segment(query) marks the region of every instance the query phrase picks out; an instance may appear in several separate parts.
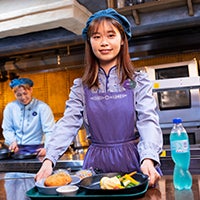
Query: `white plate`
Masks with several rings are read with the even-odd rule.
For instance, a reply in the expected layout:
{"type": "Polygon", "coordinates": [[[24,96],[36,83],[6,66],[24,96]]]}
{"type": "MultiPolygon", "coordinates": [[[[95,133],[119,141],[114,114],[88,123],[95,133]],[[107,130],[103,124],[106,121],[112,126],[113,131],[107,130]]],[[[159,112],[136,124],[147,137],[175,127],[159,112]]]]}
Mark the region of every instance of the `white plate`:
{"type": "MultiPolygon", "coordinates": [[[[45,179],[43,179],[35,183],[35,185],[37,188],[39,192],[39,193],[52,195],[57,194],[57,193],[56,189],[61,186],[50,187],[46,187],[44,184],[45,179]]],[[[72,182],[69,184],[67,185],[74,185],[79,183],[80,182],[80,178],[74,175],[70,175],[72,179],[72,182]]]]}

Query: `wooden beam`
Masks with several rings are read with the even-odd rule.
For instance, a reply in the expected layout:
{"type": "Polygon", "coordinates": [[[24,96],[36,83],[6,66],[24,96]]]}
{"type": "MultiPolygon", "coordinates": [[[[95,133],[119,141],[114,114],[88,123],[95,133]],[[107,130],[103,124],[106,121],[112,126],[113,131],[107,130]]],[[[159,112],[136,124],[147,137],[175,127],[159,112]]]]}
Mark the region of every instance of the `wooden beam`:
{"type": "Polygon", "coordinates": [[[136,25],[140,25],[140,18],[137,10],[133,9],[135,10],[132,10],[132,14],[136,25]]]}
{"type": "Polygon", "coordinates": [[[192,0],[187,0],[188,12],[189,16],[193,16],[194,15],[193,4],[192,5],[192,0]]]}
{"type": "Polygon", "coordinates": [[[114,0],[107,0],[107,7],[110,8],[114,8],[115,6],[114,0]]]}

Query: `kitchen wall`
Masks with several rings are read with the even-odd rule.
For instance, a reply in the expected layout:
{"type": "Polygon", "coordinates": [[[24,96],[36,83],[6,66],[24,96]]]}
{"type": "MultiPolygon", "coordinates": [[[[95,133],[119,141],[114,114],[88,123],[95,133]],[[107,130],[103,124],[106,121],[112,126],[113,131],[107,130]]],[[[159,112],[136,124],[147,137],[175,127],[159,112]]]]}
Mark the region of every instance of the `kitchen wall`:
{"type": "MultiPolygon", "coordinates": [[[[34,89],[33,93],[35,97],[47,103],[52,109],[56,120],[62,117],[65,107],[65,102],[68,98],[69,92],[75,78],[81,77],[84,68],[72,68],[66,70],[53,72],[39,73],[29,73],[23,74],[17,73],[22,77],[26,77],[31,78],[34,82],[34,89]]],[[[190,53],[185,53],[174,55],[169,55],[147,59],[133,61],[133,63],[136,68],[151,65],[156,65],[160,64],[178,62],[190,60],[196,57],[199,62],[200,58],[200,52],[192,52],[190,53]]],[[[0,125],[3,117],[3,110],[7,103],[15,99],[13,93],[9,87],[9,81],[0,83],[0,125]]],[[[3,138],[0,129],[0,139],[2,140],[3,138]]]]}

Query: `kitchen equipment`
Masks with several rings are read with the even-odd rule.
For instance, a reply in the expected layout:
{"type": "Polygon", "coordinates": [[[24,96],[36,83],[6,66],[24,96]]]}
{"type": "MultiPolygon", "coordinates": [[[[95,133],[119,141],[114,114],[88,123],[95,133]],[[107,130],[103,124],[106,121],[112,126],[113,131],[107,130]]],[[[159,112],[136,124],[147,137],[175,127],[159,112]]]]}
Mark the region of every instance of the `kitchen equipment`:
{"type": "Polygon", "coordinates": [[[89,139],[88,141],[86,130],[83,128],[81,128],[78,132],[78,133],[75,138],[73,142],[73,146],[74,150],[79,149],[83,149],[88,147],[89,145],[89,139]]]}
{"type": "Polygon", "coordinates": [[[185,127],[187,125],[189,126],[200,125],[200,111],[199,113],[200,105],[200,94],[199,90],[200,86],[200,79],[198,69],[198,65],[196,59],[193,60],[175,63],[166,64],[154,66],[149,66],[145,68],[151,81],[152,81],[154,94],[157,104],[157,111],[159,115],[160,119],[160,123],[162,127],[172,127],[172,119],[178,117],[182,118],[185,127]]]}
{"type": "Polygon", "coordinates": [[[21,154],[17,153],[13,153],[11,156],[11,158],[18,160],[25,159],[33,159],[37,157],[37,153],[27,153],[21,154]]]}
{"type": "Polygon", "coordinates": [[[8,146],[3,143],[0,143],[0,159],[6,159],[10,158],[10,157],[12,153],[9,149],[8,146]]]}
{"type": "Polygon", "coordinates": [[[37,149],[42,148],[45,146],[42,144],[38,144],[40,145],[18,145],[19,149],[19,151],[15,153],[14,153],[10,156],[14,159],[33,159],[37,157],[37,149]]]}
{"type": "Polygon", "coordinates": [[[153,88],[153,94],[156,100],[157,106],[157,110],[159,117],[160,125],[164,135],[164,144],[169,144],[169,134],[171,130],[172,124],[172,119],[179,117],[181,118],[190,138],[190,144],[200,144],[200,111],[200,81],[198,65],[197,61],[195,58],[192,60],[181,62],[164,64],[144,67],[149,77],[152,82],[153,88]]]}
{"type": "Polygon", "coordinates": [[[19,149],[20,150],[16,153],[13,153],[15,152],[9,150],[8,146],[3,143],[0,143],[0,159],[13,159],[11,158],[16,159],[33,159],[37,157],[37,151],[35,151],[39,148],[43,147],[42,143],[41,145],[18,145],[19,149]]]}
{"type": "Polygon", "coordinates": [[[139,4],[144,3],[146,1],[144,0],[136,0],[136,3],[139,4]]]}
{"type": "Polygon", "coordinates": [[[3,148],[4,149],[0,149],[0,159],[5,159],[9,158],[11,153],[10,150],[3,148]]]}

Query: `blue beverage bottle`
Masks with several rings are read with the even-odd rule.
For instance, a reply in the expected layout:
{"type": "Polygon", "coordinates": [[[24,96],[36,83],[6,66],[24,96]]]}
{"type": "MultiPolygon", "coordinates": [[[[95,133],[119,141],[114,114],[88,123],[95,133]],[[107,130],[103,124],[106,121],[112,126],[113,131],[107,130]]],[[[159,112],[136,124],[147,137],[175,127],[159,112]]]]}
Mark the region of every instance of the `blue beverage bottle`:
{"type": "Polygon", "coordinates": [[[171,131],[170,137],[171,155],[175,165],[173,173],[173,182],[175,189],[182,190],[187,189],[191,189],[192,185],[192,177],[189,171],[190,159],[190,150],[189,141],[187,133],[182,124],[182,120],[180,118],[176,118],[174,119],[173,120],[173,127],[171,131]]]}

